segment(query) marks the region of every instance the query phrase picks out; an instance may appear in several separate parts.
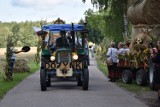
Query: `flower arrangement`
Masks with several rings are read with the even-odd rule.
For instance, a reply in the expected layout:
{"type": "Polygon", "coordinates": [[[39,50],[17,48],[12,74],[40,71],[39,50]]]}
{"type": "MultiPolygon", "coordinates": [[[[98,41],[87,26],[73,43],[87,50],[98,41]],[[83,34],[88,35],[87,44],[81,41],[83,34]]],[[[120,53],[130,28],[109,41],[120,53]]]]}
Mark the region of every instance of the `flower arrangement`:
{"type": "Polygon", "coordinates": [[[124,67],[132,67],[136,68],[140,67],[144,67],[145,66],[143,65],[148,66],[146,65],[149,59],[150,54],[149,53],[149,49],[147,48],[144,50],[135,51],[127,52],[123,55],[118,55],[119,62],[119,66],[124,67]]]}

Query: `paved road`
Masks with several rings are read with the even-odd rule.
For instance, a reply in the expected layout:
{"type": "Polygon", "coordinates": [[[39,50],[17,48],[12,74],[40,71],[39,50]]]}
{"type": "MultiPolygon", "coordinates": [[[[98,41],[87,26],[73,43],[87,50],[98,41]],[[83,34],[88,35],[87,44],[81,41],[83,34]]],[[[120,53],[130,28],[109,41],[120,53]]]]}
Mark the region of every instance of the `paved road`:
{"type": "Polygon", "coordinates": [[[0,107],[146,107],[148,106],[141,102],[137,99],[130,93],[120,88],[113,83],[107,81],[107,80],[103,74],[97,69],[96,64],[94,59],[91,59],[91,66],[89,67],[90,73],[90,84],[89,89],[90,90],[86,91],[81,90],[81,87],[77,87],[75,82],[52,82],[52,87],[48,88],[49,89],[45,92],[41,92],[40,88],[39,77],[39,71],[34,74],[30,76],[20,83],[20,84],[10,91],[7,94],[1,101],[0,103],[0,107]]]}

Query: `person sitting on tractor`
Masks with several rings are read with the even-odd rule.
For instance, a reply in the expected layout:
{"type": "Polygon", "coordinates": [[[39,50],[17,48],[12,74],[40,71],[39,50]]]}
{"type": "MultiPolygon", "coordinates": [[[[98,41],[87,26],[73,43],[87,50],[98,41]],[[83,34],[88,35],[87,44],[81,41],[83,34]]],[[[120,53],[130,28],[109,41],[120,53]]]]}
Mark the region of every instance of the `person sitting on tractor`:
{"type": "Polygon", "coordinates": [[[67,32],[67,38],[70,44],[72,44],[72,41],[71,32],[67,32]]]}
{"type": "Polygon", "coordinates": [[[56,41],[56,48],[61,48],[65,47],[69,48],[70,46],[68,39],[66,37],[66,32],[65,31],[61,31],[60,33],[61,37],[57,38],[56,41]]]}

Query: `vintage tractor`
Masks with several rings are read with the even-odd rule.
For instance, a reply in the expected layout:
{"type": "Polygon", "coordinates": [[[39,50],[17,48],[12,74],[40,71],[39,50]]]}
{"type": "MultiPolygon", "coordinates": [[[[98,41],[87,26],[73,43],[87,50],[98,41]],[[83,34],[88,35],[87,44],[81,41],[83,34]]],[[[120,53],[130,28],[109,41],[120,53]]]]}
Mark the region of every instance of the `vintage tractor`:
{"type": "Polygon", "coordinates": [[[77,85],[82,87],[83,90],[88,90],[89,80],[88,59],[89,61],[88,50],[86,46],[87,42],[85,38],[88,32],[84,25],[76,24],[51,24],[49,25],[45,25],[43,26],[41,31],[37,32],[37,34],[41,40],[42,46],[41,58],[40,75],[40,80],[41,90],[46,92],[47,88],[47,87],[51,86],[51,78],[57,78],[61,79],[65,80],[62,78],[71,78],[77,81],[77,85]]]}

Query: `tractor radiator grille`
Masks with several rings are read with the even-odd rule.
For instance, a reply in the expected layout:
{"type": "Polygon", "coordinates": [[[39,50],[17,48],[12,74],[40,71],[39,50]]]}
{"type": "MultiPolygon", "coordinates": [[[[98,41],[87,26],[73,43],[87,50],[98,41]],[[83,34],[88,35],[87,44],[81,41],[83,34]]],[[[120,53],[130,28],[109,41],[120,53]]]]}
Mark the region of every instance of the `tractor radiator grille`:
{"type": "Polygon", "coordinates": [[[58,53],[58,63],[63,62],[71,62],[71,53],[68,51],[61,51],[59,52],[58,53]]]}

